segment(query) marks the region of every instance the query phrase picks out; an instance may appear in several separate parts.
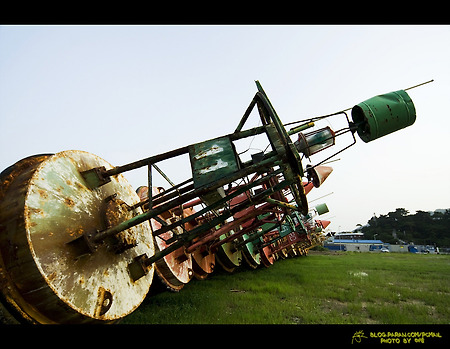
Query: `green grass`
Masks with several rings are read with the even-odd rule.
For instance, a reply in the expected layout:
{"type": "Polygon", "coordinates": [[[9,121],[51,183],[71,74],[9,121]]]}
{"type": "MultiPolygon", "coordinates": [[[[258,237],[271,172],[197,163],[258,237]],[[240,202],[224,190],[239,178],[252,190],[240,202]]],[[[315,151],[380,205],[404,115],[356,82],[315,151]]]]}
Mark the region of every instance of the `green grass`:
{"type": "Polygon", "coordinates": [[[251,271],[242,267],[232,275],[217,270],[204,281],[193,280],[178,293],[164,292],[148,296],[139,308],[123,320],[122,324],[450,324],[450,255],[425,255],[392,253],[388,254],[348,253],[312,253],[308,256],[276,261],[273,266],[251,271]]]}

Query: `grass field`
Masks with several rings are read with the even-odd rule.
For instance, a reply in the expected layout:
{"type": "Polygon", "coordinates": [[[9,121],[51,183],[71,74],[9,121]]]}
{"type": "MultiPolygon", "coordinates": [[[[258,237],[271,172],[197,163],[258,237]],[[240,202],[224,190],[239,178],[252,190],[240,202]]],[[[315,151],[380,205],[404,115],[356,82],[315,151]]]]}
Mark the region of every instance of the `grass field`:
{"type": "Polygon", "coordinates": [[[162,292],[148,296],[138,309],[123,320],[121,324],[450,324],[450,255],[422,255],[407,253],[326,253],[310,252],[309,256],[279,260],[272,266],[251,271],[242,267],[232,274],[217,270],[204,281],[193,280],[178,293],[162,292]]]}

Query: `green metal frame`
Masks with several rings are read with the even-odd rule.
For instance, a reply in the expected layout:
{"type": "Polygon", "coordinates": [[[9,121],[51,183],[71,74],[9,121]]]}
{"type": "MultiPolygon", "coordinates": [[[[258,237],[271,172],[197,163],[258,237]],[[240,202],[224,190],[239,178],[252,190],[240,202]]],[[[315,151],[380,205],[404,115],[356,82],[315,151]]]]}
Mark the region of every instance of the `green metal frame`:
{"type": "MultiPolygon", "coordinates": [[[[108,170],[97,168],[81,173],[92,188],[108,182],[108,177],[148,165],[148,186],[152,187],[152,166],[158,169],[155,163],[186,154],[190,156],[193,177],[172,187],[153,197],[149,189],[149,199],[132,207],[148,205],[147,211],[106,230],[89,232],[70,243],[82,253],[93,253],[96,244],[100,244],[106,238],[148,220],[153,219],[164,212],[186,203],[200,196],[208,206],[195,214],[171,224],[166,224],[154,232],[155,236],[184,224],[207,212],[215,212],[216,218],[191,230],[175,236],[172,245],[150,257],[140,258],[135,262],[144,268],[180,247],[187,244],[197,237],[201,236],[239,211],[256,204],[266,202],[271,195],[288,187],[293,195],[297,210],[304,214],[308,213],[308,204],[302,182],[303,171],[300,156],[289,135],[312,126],[311,122],[287,132],[264,91],[260,83],[256,81],[258,90],[233,134],[180,148],[172,151],[154,156],[108,170]],[[245,162],[241,162],[232,142],[243,138],[265,133],[273,149],[260,158],[245,162]],[[284,180],[277,184],[255,195],[251,199],[231,209],[227,208],[218,213],[214,210],[224,207],[234,197],[253,188],[277,174],[283,174],[284,180]],[[245,177],[257,173],[268,173],[264,178],[241,186],[235,192],[227,194],[223,191],[223,187],[245,177]],[[263,126],[242,130],[250,114],[255,106],[257,106],[263,126]],[[209,170],[214,167],[217,171],[209,170]]],[[[131,269],[136,270],[136,264],[131,269]]]]}

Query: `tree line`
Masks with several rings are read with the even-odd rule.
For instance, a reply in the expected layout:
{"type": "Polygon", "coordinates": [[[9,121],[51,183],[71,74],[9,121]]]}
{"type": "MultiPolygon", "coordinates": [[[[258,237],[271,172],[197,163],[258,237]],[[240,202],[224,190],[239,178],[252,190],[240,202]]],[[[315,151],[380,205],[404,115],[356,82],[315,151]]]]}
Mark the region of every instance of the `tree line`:
{"type": "Polygon", "coordinates": [[[364,239],[378,239],[391,244],[413,243],[417,245],[434,245],[440,247],[450,247],[450,209],[442,210],[437,210],[433,212],[418,211],[414,214],[410,214],[409,211],[403,208],[397,208],[394,212],[390,212],[385,215],[382,214],[378,217],[374,215],[365,226],[361,226],[356,229],[364,234],[364,239]]]}

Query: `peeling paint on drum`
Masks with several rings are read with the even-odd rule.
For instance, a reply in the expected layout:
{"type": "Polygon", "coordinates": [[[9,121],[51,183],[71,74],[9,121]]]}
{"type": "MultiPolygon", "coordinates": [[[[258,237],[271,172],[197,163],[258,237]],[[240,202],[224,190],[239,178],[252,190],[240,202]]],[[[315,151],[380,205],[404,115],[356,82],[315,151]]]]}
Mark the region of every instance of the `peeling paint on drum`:
{"type": "MultiPolygon", "coordinates": [[[[104,215],[105,199],[115,194],[121,200],[129,205],[135,205],[140,199],[122,175],[114,176],[110,182],[99,188],[92,190],[88,188],[80,172],[99,166],[112,167],[109,163],[95,155],[81,151],[65,151],[49,157],[40,164],[29,180],[23,183],[26,187],[26,192],[23,198],[22,215],[23,222],[15,227],[10,226],[8,232],[12,237],[10,243],[17,244],[16,256],[5,256],[15,262],[9,263],[11,279],[26,303],[21,307],[31,307],[30,316],[34,322],[78,323],[83,322],[107,322],[119,319],[130,313],[139,306],[147,294],[153,278],[153,269],[144,277],[135,282],[129,277],[128,266],[135,257],[145,253],[151,256],[154,252],[153,239],[148,221],[127,230],[136,238],[137,246],[118,254],[112,251],[107,241],[100,245],[94,253],[76,259],[67,243],[87,231],[100,230],[105,229],[105,219],[104,215]],[[20,255],[29,256],[21,260],[20,255]]],[[[138,207],[133,213],[138,214],[142,212],[138,207]]]]}

